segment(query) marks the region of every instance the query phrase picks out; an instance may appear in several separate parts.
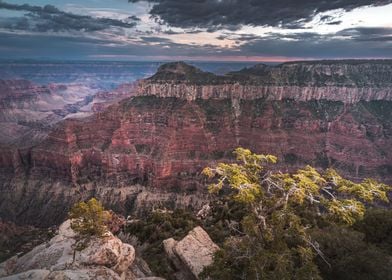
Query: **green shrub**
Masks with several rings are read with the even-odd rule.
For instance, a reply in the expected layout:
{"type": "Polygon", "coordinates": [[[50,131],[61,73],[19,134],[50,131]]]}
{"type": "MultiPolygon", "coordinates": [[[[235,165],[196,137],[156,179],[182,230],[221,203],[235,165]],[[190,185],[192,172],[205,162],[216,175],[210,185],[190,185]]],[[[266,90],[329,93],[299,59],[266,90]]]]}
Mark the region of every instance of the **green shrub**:
{"type": "Polygon", "coordinates": [[[392,274],[392,256],[385,253],[376,246],[365,241],[365,236],[362,232],[355,231],[347,227],[337,226],[330,226],[326,228],[313,231],[312,236],[318,243],[325,259],[330,263],[329,267],[324,260],[319,257],[317,259],[317,263],[322,275],[323,279],[328,280],[369,280],[367,279],[378,280],[389,279],[392,274]]]}
{"type": "Polygon", "coordinates": [[[93,198],[86,202],[76,203],[71,209],[69,213],[69,217],[71,220],[71,228],[82,236],[102,236],[107,230],[106,223],[110,220],[111,216],[109,212],[105,210],[100,202],[94,198],[93,198]]]}
{"type": "MultiPolygon", "coordinates": [[[[349,227],[363,218],[366,212],[366,206],[377,201],[388,202],[387,192],[390,187],[371,179],[366,179],[359,183],[352,182],[340,176],[335,170],[331,169],[321,172],[310,166],[298,170],[290,174],[275,172],[268,165],[276,163],[277,159],[274,155],[257,155],[247,149],[237,148],[234,152],[238,161],[234,163],[220,163],[211,168],[205,168],[203,173],[213,181],[209,186],[209,192],[217,194],[219,198],[223,195],[240,204],[246,212],[234,230],[236,233],[225,241],[222,249],[215,256],[213,264],[204,271],[203,277],[215,279],[245,279],[249,280],[258,279],[322,279],[317,260],[323,260],[328,266],[329,262],[319,247],[318,239],[311,235],[312,231],[319,229],[323,232],[322,228],[329,224],[342,227],[349,227]]],[[[382,260],[383,254],[369,246],[366,252],[375,259],[382,260]]],[[[376,263],[369,259],[369,264],[357,258],[356,262],[361,263],[370,271],[375,272],[376,263]]],[[[380,269],[380,276],[386,276],[385,270],[380,269]]],[[[388,262],[388,257],[384,262],[388,262]]]]}
{"type": "Polygon", "coordinates": [[[174,212],[164,211],[154,211],[148,215],[145,219],[136,221],[130,224],[125,228],[125,232],[137,237],[140,242],[144,245],[144,249],[140,252],[142,256],[147,262],[154,273],[167,279],[173,279],[174,270],[172,268],[165,254],[162,241],[169,238],[173,238],[179,240],[186,236],[186,234],[200,223],[191,212],[177,208],[174,212]]]}
{"type": "Polygon", "coordinates": [[[355,226],[356,229],[364,234],[364,238],[366,242],[371,243],[377,246],[381,249],[392,255],[392,210],[386,209],[380,209],[374,208],[368,210],[365,215],[363,220],[359,221],[355,226]]]}

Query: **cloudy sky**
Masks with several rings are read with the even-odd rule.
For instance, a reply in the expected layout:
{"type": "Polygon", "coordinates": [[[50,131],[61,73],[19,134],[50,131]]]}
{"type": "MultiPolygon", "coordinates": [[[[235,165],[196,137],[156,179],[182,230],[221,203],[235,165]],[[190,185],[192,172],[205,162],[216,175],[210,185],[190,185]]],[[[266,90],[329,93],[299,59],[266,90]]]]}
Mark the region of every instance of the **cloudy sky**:
{"type": "Polygon", "coordinates": [[[167,60],[248,61],[283,61],[303,59],[380,58],[392,58],[392,0],[146,0],[73,0],[69,1],[57,0],[0,0],[0,58],[13,59],[25,58],[44,59],[167,60]]]}

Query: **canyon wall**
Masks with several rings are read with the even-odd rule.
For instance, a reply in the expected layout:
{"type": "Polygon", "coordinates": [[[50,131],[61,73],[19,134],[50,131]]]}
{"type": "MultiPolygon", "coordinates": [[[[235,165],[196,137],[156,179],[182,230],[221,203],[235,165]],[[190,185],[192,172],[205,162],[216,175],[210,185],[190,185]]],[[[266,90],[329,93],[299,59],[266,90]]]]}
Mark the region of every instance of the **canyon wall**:
{"type": "Polygon", "coordinates": [[[55,124],[66,118],[72,117],[72,118],[89,116],[94,112],[103,110],[110,105],[124,98],[131,96],[135,90],[135,84],[125,84],[111,91],[100,91],[84,84],[55,84],[41,85],[25,80],[0,80],[0,129],[2,132],[0,135],[0,145],[19,147],[31,146],[42,141],[47,135],[55,124]]]}
{"type": "Polygon", "coordinates": [[[236,72],[229,73],[224,76],[218,76],[211,73],[203,72],[196,68],[181,62],[166,64],[159,68],[157,74],[139,83],[138,95],[153,95],[159,97],[175,97],[188,100],[205,99],[241,99],[252,100],[262,98],[269,100],[293,99],[297,101],[322,100],[339,101],[352,104],[360,101],[383,100],[392,101],[392,63],[388,61],[376,61],[328,61],[293,63],[282,64],[277,66],[259,65],[236,72]]]}
{"type": "Polygon", "coordinates": [[[392,101],[392,87],[379,87],[375,88],[369,87],[363,87],[359,88],[344,86],[324,86],[320,87],[312,86],[293,86],[289,85],[281,86],[266,86],[234,84],[210,85],[195,85],[183,83],[174,83],[170,82],[164,83],[156,83],[148,81],[141,81],[138,90],[138,95],[142,96],[147,95],[152,95],[160,97],[176,97],[181,99],[185,99],[190,101],[198,99],[240,99],[253,100],[263,98],[270,100],[276,100],[293,99],[297,101],[323,100],[338,101],[351,104],[361,101],[383,100],[388,101],[392,101]]]}
{"type": "MultiPolygon", "coordinates": [[[[290,99],[285,91],[272,91],[266,95],[254,96],[246,90],[250,86],[257,92],[264,91],[244,78],[225,84],[216,84],[227,78],[206,73],[182,63],[165,65],[151,78],[140,82],[138,96],[125,99],[87,118],[69,119],[60,123],[43,142],[34,147],[26,149],[0,149],[0,216],[10,220],[46,225],[61,221],[70,205],[77,200],[96,196],[108,206],[122,213],[141,212],[150,207],[200,207],[208,198],[205,179],[199,174],[203,168],[221,161],[233,161],[232,152],[238,146],[246,147],[258,153],[268,153],[278,156],[279,161],[275,168],[285,172],[311,164],[319,168],[333,167],[346,176],[354,180],[372,177],[392,184],[392,103],[387,86],[383,86],[384,95],[346,96],[344,100],[337,95],[318,95],[311,92],[308,97],[302,86],[285,86],[292,94],[290,99]],[[232,88],[241,87],[244,98],[239,96],[232,88]],[[195,96],[191,89],[197,89],[195,96]]],[[[339,85],[338,89],[347,88],[363,92],[360,88],[339,85]]],[[[368,87],[373,92],[381,93],[381,87],[368,87]]],[[[239,74],[230,74],[230,81],[239,74]]]]}

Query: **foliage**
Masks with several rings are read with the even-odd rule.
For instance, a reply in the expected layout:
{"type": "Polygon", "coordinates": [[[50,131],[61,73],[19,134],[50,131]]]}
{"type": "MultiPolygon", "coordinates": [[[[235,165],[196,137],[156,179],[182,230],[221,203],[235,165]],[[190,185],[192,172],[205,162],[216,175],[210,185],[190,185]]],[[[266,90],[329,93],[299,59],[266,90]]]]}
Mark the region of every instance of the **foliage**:
{"type": "Polygon", "coordinates": [[[312,237],[317,241],[324,256],[330,263],[329,267],[321,258],[317,258],[316,261],[321,272],[323,279],[328,280],[364,280],[371,279],[376,280],[389,279],[392,274],[392,256],[387,254],[381,249],[371,243],[366,242],[365,234],[347,227],[332,225],[322,229],[314,229],[311,233],[312,237]]]}
{"type": "Polygon", "coordinates": [[[202,172],[215,182],[209,186],[210,192],[216,193],[229,192],[229,198],[241,204],[247,213],[242,219],[238,227],[236,236],[227,239],[221,251],[215,257],[214,265],[206,269],[204,276],[209,276],[214,279],[320,279],[320,273],[315,261],[316,256],[320,257],[329,267],[329,263],[310,233],[322,223],[340,224],[349,226],[362,219],[365,213],[365,203],[372,203],[377,200],[388,201],[386,193],[389,187],[368,178],[360,183],[355,183],[341,177],[335,170],[329,169],[322,173],[310,166],[305,167],[292,174],[274,173],[266,168],[266,164],[276,164],[277,158],[271,155],[257,155],[246,149],[239,148],[234,151],[238,163],[220,163],[214,168],[207,168],[202,172]]]}
{"type": "Polygon", "coordinates": [[[125,229],[126,233],[136,236],[139,241],[143,244],[143,248],[140,253],[143,259],[145,259],[154,273],[167,279],[172,279],[171,277],[174,271],[169,264],[165,254],[162,241],[171,237],[178,240],[186,236],[187,233],[199,224],[198,220],[189,212],[181,209],[177,209],[171,213],[171,211],[157,210],[152,212],[142,220],[137,220],[129,224],[125,229]]]}
{"type": "Polygon", "coordinates": [[[375,209],[370,209],[365,213],[364,219],[355,224],[354,228],[364,234],[364,240],[375,245],[386,252],[392,255],[392,210],[385,209],[381,209],[373,208],[375,209]]]}
{"type": "Polygon", "coordinates": [[[89,236],[102,236],[107,230],[107,224],[111,219],[111,214],[107,211],[104,208],[100,202],[94,198],[93,198],[88,201],[76,203],[71,209],[69,213],[69,217],[71,220],[71,228],[82,236],[88,237],[89,236]]]}

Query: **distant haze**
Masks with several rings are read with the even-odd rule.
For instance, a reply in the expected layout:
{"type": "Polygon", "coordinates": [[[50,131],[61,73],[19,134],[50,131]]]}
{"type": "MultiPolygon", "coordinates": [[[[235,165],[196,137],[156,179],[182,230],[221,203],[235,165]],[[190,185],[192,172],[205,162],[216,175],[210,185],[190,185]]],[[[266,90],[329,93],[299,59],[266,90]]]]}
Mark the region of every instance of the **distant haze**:
{"type": "MultiPolygon", "coordinates": [[[[101,89],[112,89],[121,84],[133,82],[139,79],[146,78],[153,75],[162,62],[140,62],[98,61],[27,61],[19,60],[17,61],[0,61],[0,75],[2,79],[24,79],[32,81],[39,84],[60,83],[75,83],[84,84],[101,89]]],[[[235,71],[254,64],[255,63],[227,62],[188,62],[204,70],[219,74],[224,74],[231,71],[235,71]]]]}

